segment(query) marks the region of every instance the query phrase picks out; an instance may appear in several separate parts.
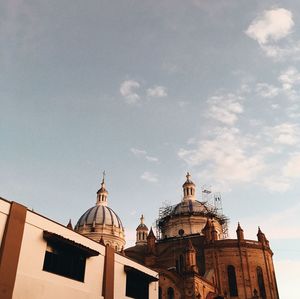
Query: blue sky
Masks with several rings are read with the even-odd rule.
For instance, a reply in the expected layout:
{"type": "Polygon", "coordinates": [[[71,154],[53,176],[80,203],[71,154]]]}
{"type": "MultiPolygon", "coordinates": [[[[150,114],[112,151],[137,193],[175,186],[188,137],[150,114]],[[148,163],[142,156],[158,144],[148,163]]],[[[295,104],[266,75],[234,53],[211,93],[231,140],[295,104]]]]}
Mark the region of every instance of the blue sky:
{"type": "Polygon", "coordinates": [[[0,196],[20,202],[49,217],[66,224],[70,218],[75,222],[83,212],[95,203],[102,172],[106,169],[109,204],[119,215],[124,222],[129,245],[134,241],[134,231],[139,221],[140,214],[144,213],[148,227],[153,224],[163,203],[175,204],[180,201],[185,172],[190,171],[198,188],[198,198],[201,199],[201,188],[208,187],[214,192],[221,192],[224,212],[230,217],[231,237],[239,220],[248,239],[256,239],[257,225],[261,226],[272,246],[280,293],[283,299],[294,298],[300,275],[300,222],[299,218],[300,138],[300,4],[295,1],[236,1],[176,0],[146,1],[127,0],[117,1],[31,1],[14,0],[0,2],[0,196]]]}

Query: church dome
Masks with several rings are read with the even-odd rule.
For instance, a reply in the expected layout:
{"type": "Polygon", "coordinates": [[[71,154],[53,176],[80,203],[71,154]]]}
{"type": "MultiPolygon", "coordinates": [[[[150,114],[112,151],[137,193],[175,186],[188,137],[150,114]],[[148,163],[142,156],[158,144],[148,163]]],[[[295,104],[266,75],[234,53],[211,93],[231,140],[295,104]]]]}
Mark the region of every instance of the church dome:
{"type": "Polygon", "coordinates": [[[75,227],[75,229],[81,227],[85,225],[100,225],[113,226],[119,228],[119,229],[124,230],[124,228],[120,219],[116,213],[110,208],[106,206],[97,205],[87,210],[80,218],[77,223],[75,227]]]}
{"type": "Polygon", "coordinates": [[[97,198],[96,205],[88,209],[79,219],[74,229],[77,232],[98,242],[104,243],[114,247],[116,251],[121,251],[125,244],[125,237],[123,224],[118,216],[111,208],[107,206],[107,202],[108,192],[106,188],[103,174],[103,179],[101,184],[101,188],[97,192],[97,198]]]}
{"type": "Polygon", "coordinates": [[[196,200],[190,200],[186,201],[183,201],[176,205],[174,207],[170,214],[171,216],[180,215],[185,214],[183,215],[192,214],[201,214],[205,213],[206,214],[208,213],[208,209],[205,204],[200,202],[196,200]]]}
{"type": "Polygon", "coordinates": [[[211,219],[215,221],[215,227],[218,234],[218,238],[223,238],[223,230],[222,225],[224,221],[221,216],[218,216],[214,208],[209,206],[206,202],[201,202],[196,199],[196,186],[191,179],[191,175],[187,172],[186,179],[183,185],[183,197],[181,202],[173,206],[168,206],[161,210],[161,215],[158,221],[158,226],[160,230],[162,238],[167,238],[180,236],[184,235],[201,234],[203,229],[206,225],[207,219],[211,219]]]}

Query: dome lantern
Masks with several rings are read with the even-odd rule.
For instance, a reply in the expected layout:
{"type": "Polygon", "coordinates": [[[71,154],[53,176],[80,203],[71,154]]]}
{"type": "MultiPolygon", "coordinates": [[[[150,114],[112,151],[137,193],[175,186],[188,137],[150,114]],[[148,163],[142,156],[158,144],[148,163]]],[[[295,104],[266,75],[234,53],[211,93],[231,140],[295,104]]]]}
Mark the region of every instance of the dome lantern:
{"type": "Polygon", "coordinates": [[[192,200],[192,201],[196,200],[195,193],[195,187],[196,187],[194,183],[190,178],[191,178],[191,176],[189,172],[187,172],[186,179],[186,180],[182,187],[183,187],[183,201],[185,201],[192,200]]]}
{"type": "Polygon", "coordinates": [[[96,205],[100,205],[107,206],[107,201],[108,191],[106,190],[105,181],[105,171],[103,171],[103,175],[101,184],[101,188],[97,191],[97,198],[96,205]]]}
{"type": "Polygon", "coordinates": [[[139,226],[136,229],[136,245],[146,245],[147,243],[148,228],[147,227],[144,223],[144,217],[145,216],[141,215],[140,222],[139,226]]]}

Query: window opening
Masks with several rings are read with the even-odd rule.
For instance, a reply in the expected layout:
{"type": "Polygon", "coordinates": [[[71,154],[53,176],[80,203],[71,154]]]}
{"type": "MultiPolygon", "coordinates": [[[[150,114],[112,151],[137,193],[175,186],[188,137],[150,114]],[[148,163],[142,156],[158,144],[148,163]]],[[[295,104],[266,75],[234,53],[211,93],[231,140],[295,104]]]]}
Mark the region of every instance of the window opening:
{"type": "Polygon", "coordinates": [[[257,275],[259,290],[260,295],[262,299],[266,299],[266,294],[264,282],[262,268],[258,266],[257,269],[257,275]]]}
{"type": "Polygon", "coordinates": [[[229,290],[230,296],[238,296],[237,284],[236,279],[236,275],[234,266],[230,265],[227,268],[228,278],[229,286],[229,290]]]}

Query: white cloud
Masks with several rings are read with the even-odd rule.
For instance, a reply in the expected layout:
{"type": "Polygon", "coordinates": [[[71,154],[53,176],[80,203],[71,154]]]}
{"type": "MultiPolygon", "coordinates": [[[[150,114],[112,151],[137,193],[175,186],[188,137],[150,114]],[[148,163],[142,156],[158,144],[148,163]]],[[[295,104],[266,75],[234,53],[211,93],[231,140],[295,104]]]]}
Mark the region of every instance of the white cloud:
{"type": "Polygon", "coordinates": [[[148,88],[147,91],[147,96],[152,97],[154,97],[159,98],[168,96],[167,91],[166,87],[160,86],[155,86],[151,88],[148,88]]]}
{"type": "Polygon", "coordinates": [[[159,159],[158,158],[153,156],[149,156],[147,153],[147,151],[135,148],[131,148],[130,151],[137,157],[141,157],[146,159],[147,161],[152,162],[159,162],[159,159]]]}
{"type": "Polygon", "coordinates": [[[286,112],[288,117],[293,118],[299,118],[300,116],[300,106],[298,104],[294,104],[292,105],[288,107],[287,106],[286,112]]]}
{"type": "Polygon", "coordinates": [[[284,165],[283,171],[284,175],[290,178],[299,178],[300,176],[300,153],[296,153],[292,155],[285,166],[284,165]]]}
{"type": "Polygon", "coordinates": [[[300,239],[300,222],[299,218],[300,208],[300,203],[292,206],[285,206],[284,203],[279,211],[268,214],[264,213],[255,217],[240,219],[241,225],[248,228],[245,232],[246,237],[251,239],[257,232],[257,225],[261,225],[261,229],[266,235],[267,239],[271,240],[280,239],[300,239]]]}
{"type": "Polygon", "coordinates": [[[125,98],[127,103],[131,104],[135,104],[136,103],[140,100],[140,96],[138,95],[136,91],[140,88],[140,83],[134,80],[127,80],[123,82],[122,82],[120,87],[120,91],[121,95],[125,98]]]}
{"type": "Polygon", "coordinates": [[[295,88],[296,86],[300,84],[300,74],[298,70],[294,67],[292,66],[281,72],[278,78],[279,81],[282,85],[282,90],[288,98],[289,99],[294,101],[298,99],[299,97],[298,93],[295,88]]]}
{"type": "Polygon", "coordinates": [[[284,192],[290,189],[290,182],[287,178],[283,177],[282,177],[271,176],[264,179],[262,185],[272,192],[284,192]]]}
{"type": "Polygon", "coordinates": [[[146,159],[147,160],[151,162],[157,162],[160,160],[156,157],[146,155],[145,157],[146,159]]]}
{"type": "Polygon", "coordinates": [[[278,44],[282,39],[288,37],[292,31],[294,24],[292,12],[286,9],[282,8],[277,8],[265,11],[264,11],[262,15],[258,17],[252,22],[248,28],[245,33],[251,38],[257,41],[264,52],[267,56],[272,58],[278,60],[282,59],[286,57],[292,57],[299,60],[300,56],[300,41],[295,42],[291,38],[287,40],[284,44],[278,44]]]}
{"type": "Polygon", "coordinates": [[[146,171],[147,172],[145,172],[141,175],[141,179],[149,182],[154,183],[158,181],[158,177],[157,174],[146,171]]]}
{"type": "Polygon", "coordinates": [[[292,29],[294,25],[293,17],[291,11],[287,10],[283,8],[277,8],[275,9],[267,10],[260,16],[255,19],[250,25],[246,31],[247,35],[257,41],[258,43],[263,45],[272,42],[277,41],[285,37],[290,34],[292,29]]]}
{"type": "Polygon", "coordinates": [[[143,156],[147,154],[148,153],[144,150],[142,150],[135,148],[131,148],[130,151],[136,156],[143,156]]]}
{"type": "Polygon", "coordinates": [[[300,74],[296,68],[294,67],[289,67],[289,68],[282,72],[278,78],[278,79],[282,84],[283,91],[284,90],[291,90],[294,86],[295,85],[300,83],[300,74]]]}
{"type": "Polygon", "coordinates": [[[265,83],[258,83],[256,86],[256,91],[261,97],[266,98],[271,98],[276,97],[279,93],[280,89],[272,85],[265,83]]]}
{"type": "Polygon", "coordinates": [[[289,41],[285,43],[284,44],[284,45],[279,46],[274,44],[260,45],[262,49],[268,57],[273,58],[276,60],[282,60],[287,57],[291,57],[296,60],[300,60],[300,42],[289,41]]]}
{"type": "Polygon", "coordinates": [[[244,136],[235,128],[222,128],[215,131],[213,138],[199,140],[195,148],[189,149],[180,149],[177,155],[189,165],[201,167],[201,175],[206,177],[208,179],[212,179],[226,188],[233,183],[246,182],[254,180],[260,172],[264,169],[265,165],[263,158],[263,154],[259,152],[251,153],[252,148],[257,146],[255,138],[250,136],[244,136]]]}
{"type": "Polygon", "coordinates": [[[208,101],[209,106],[208,115],[210,117],[224,124],[229,125],[234,125],[238,119],[238,115],[242,113],[243,113],[243,107],[241,103],[240,102],[244,99],[241,96],[233,94],[228,94],[224,95],[220,95],[211,97],[208,101]]]}
{"type": "Polygon", "coordinates": [[[267,135],[272,138],[272,141],[276,144],[290,145],[294,145],[298,143],[299,139],[299,127],[297,124],[287,123],[283,123],[281,124],[273,127],[269,127],[265,129],[267,135]]]}

